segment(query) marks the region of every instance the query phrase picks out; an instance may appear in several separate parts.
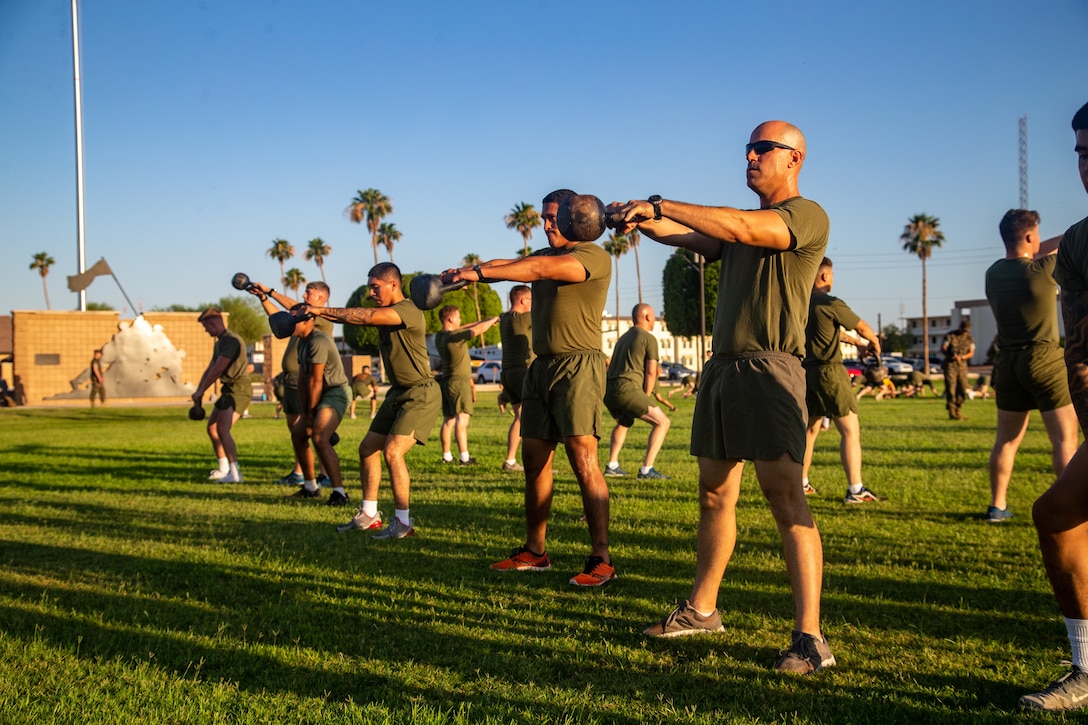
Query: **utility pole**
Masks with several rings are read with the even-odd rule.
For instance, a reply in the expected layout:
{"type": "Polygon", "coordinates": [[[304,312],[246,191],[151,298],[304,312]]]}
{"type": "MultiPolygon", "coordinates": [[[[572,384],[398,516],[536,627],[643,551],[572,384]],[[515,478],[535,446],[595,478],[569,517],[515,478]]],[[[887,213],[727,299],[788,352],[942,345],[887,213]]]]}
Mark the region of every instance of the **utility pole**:
{"type": "MultiPolygon", "coordinates": [[[[71,0],[74,80],[75,131],[76,135],[77,213],[77,249],[78,271],[81,275],[86,272],[85,243],[84,185],[83,162],[82,111],[78,7],[78,0],[71,0]]],[[[86,291],[82,289],[79,293],[79,311],[86,311],[86,291]]]]}
{"type": "Polygon", "coordinates": [[[1020,117],[1018,125],[1019,147],[1019,208],[1023,209],[1027,209],[1029,204],[1028,189],[1028,147],[1027,114],[1020,117]]]}

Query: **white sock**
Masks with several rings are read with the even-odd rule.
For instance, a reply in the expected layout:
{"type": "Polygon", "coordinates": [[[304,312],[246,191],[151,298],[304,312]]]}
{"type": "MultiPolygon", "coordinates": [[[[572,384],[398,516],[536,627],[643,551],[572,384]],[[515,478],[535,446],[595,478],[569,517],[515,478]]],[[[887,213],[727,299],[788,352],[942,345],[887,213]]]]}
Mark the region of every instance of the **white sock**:
{"type": "Polygon", "coordinates": [[[861,492],[864,487],[863,483],[859,483],[855,484],[849,484],[849,492],[853,494],[857,494],[861,492]]]}
{"type": "Polygon", "coordinates": [[[508,465],[515,465],[516,463],[516,459],[509,459],[504,462],[508,465]]]}
{"type": "Polygon", "coordinates": [[[615,469],[619,467],[619,465],[617,461],[610,461],[608,464],[608,468],[615,469]]]}
{"type": "Polygon", "coordinates": [[[403,524],[407,526],[411,526],[411,521],[409,515],[409,509],[399,510],[401,509],[395,509],[395,518],[399,520],[403,524]]]}
{"type": "Polygon", "coordinates": [[[345,489],[342,487],[344,486],[334,487],[333,491],[341,494],[345,496],[347,495],[345,489]]]}
{"type": "Polygon", "coordinates": [[[451,452],[444,452],[442,457],[444,461],[449,462],[453,461],[453,457],[451,452]]]}
{"type": "Polygon", "coordinates": [[[230,464],[227,458],[223,457],[224,458],[218,458],[217,462],[219,471],[226,473],[230,471],[230,464]]]}
{"type": "Polygon", "coordinates": [[[303,485],[306,490],[312,492],[317,491],[319,487],[317,485],[315,479],[306,479],[303,485]]]}
{"type": "Polygon", "coordinates": [[[1072,661],[1074,666],[1083,671],[1088,670],[1088,620],[1064,618],[1072,653],[1072,661]]]}
{"type": "Polygon", "coordinates": [[[803,485],[808,485],[811,483],[810,482],[809,478],[805,477],[804,477],[802,481],[803,485]]]}
{"type": "Polygon", "coordinates": [[[235,477],[240,478],[239,467],[237,461],[229,463],[229,473],[235,477]]]}
{"type": "Polygon", "coordinates": [[[644,475],[648,473],[651,469],[652,467],[651,467],[644,466],[640,467],[639,472],[644,475]]]}
{"type": "Polygon", "coordinates": [[[364,514],[369,517],[374,517],[377,513],[377,500],[364,500],[362,504],[362,509],[364,514]]]}
{"type": "Polygon", "coordinates": [[[466,462],[470,460],[470,455],[468,451],[462,451],[460,454],[460,458],[462,462],[466,462]]]}

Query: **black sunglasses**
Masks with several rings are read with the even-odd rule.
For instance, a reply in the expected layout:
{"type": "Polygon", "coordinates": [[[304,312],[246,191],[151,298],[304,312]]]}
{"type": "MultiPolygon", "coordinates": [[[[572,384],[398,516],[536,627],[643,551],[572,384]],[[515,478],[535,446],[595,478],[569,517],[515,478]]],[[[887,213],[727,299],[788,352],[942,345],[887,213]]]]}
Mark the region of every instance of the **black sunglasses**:
{"type": "Polygon", "coordinates": [[[753,151],[758,155],[762,155],[767,153],[774,149],[795,150],[794,148],[778,142],[765,140],[758,141],[746,144],[745,149],[745,155],[753,151]]]}

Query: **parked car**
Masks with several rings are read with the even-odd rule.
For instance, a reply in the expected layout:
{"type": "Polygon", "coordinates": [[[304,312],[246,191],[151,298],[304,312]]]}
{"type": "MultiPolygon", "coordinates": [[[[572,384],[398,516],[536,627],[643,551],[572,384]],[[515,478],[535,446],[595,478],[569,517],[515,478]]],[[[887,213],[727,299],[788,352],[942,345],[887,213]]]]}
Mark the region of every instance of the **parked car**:
{"type": "Polygon", "coordinates": [[[914,371],[914,366],[900,357],[889,356],[887,357],[882,357],[882,361],[891,374],[908,374],[914,371]]]}
{"type": "Polygon", "coordinates": [[[661,362],[660,369],[659,378],[670,380],[680,380],[689,375],[695,375],[695,371],[688,368],[682,364],[671,362],[661,362]]]}
{"type": "Polygon", "coordinates": [[[501,362],[493,361],[484,361],[475,369],[475,379],[478,384],[491,383],[496,383],[500,382],[502,367],[501,362]]]}
{"type": "MultiPolygon", "coordinates": [[[[920,356],[915,358],[904,358],[904,361],[912,365],[914,370],[926,373],[924,361],[920,356]]],[[[939,364],[930,363],[928,374],[938,374],[941,372],[941,368],[939,364]]]]}
{"type": "Polygon", "coordinates": [[[856,378],[863,375],[864,371],[863,365],[857,359],[844,359],[843,362],[852,381],[856,378]]]}

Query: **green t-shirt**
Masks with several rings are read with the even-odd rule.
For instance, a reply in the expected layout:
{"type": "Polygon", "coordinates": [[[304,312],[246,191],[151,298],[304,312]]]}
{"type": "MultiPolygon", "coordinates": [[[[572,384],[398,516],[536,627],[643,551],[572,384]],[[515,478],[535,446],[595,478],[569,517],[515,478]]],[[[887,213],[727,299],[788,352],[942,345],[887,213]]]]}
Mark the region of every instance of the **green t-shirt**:
{"type": "Polygon", "coordinates": [[[399,387],[410,387],[433,380],[426,344],[426,327],[424,315],[408,297],[388,308],[396,311],[402,322],[398,325],[385,325],[377,326],[380,352],[390,383],[399,387]]]}
{"type": "MultiPolygon", "coordinates": [[[[299,363],[298,350],[299,338],[292,336],[287,341],[281,362],[281,369],[284,374],[282,380],[285,387],[290,388],[297,388],[299,369],[299,363]]],[[[332,337],[333,325],[331,321],[318,316],[315,320],[315,328],[332,337]]]]}
{"type": "Polygon", "coordinates": [[[233,383],[245,377],[247,373],[248,363],[245,343],[239,336],[227,329],[218,337],[214,346],[212,358],[213,362],[221,357],[229,358],[231,362],[221,376],[220,381],[225,384],[233,383]]]}
{"type": "Polygon", "coordinates": [[[532,334],[532,347],[536,355],[556,355],[587,350],[601,351],[601,321],[611,278],[611,258],[602,248],[591,242],[582,242],[563,249],[545,248],[533,254],[546,256],[572,255],[586,270],[586,281],[574,283],[545,280],[533,281],[532,334]]]}
{"type": "Polygon", "coordinates": [[[535,356],[532,346],[532,319],[531,312],[518,312],[508,311],[500,315],[499,326],[503,354],[502,365],[504,370],[527,368],[535,356]]]}
{"type": "Polygon", "coordinates": [[[1053,277],[1057,258],[1052,254],[1036,260],[1024,259],[999,259],[987,271],[985,277],[985,291],[997,324],[999,349],[1040,344],[1058,345],[1060,339],[1056,304],[1057,284],[1053,277]]]}
{"type": "Polygon", "coordinates": [[[315,364],[324,364],[323,390],[347,385],[348,381],[344,371],[339,351],[330,335],[316,329],[308,337],[299,339],[297,360],[300,380],[308,377],[315,364]]]}
{"type": "Polygon", "coordinates": [[[826,249],[829,232],[829,222],[825,211],[813,201],[800,197],[795,197],[768,208],[779,214],[791,232],[794,244],[783,252],[736,243],[723,243],[717,305],[713,334],[714,353],[729,356],[762,351],[780,351],[803,357],[809,297],[819,264],[826,249]]]}
{"type": "Polygon", "coordinates": [[[607,372],[607,381],[625,380],[640,389],[644,389],[646,360],[659,360],[659,347],[657,339],[645,329],[638,327],[633,327],[620,337],[613,352],[607,372]]]}
{"type": "Polygon", "coordinates": [[[435,344],[441,360],[442,368],[439,378],[448,379],[454,378],[465,379],[471,378],[471,363],[468,352],[468,342],[473,337],[472,330],[463,329],[450,331],[440,330],[435,333],[435,344]]]}
{"type": "Polygon", "coordinates": [[[1080,292],[1088,289],[1088,216],[1066,231],[1058,247],[1056,264],[1053,275],[1058,284],[1063,288],[1070,291],[1080,292]]]}
{"type": "Polygon", "coordinates": [[[814,292],[810,295],[806,336],[806,354],[804,362],[807,366],[831,363],[841,363],[840,328],[854,329],[861,320],[845,302],[827,293],[814,292]]]}

